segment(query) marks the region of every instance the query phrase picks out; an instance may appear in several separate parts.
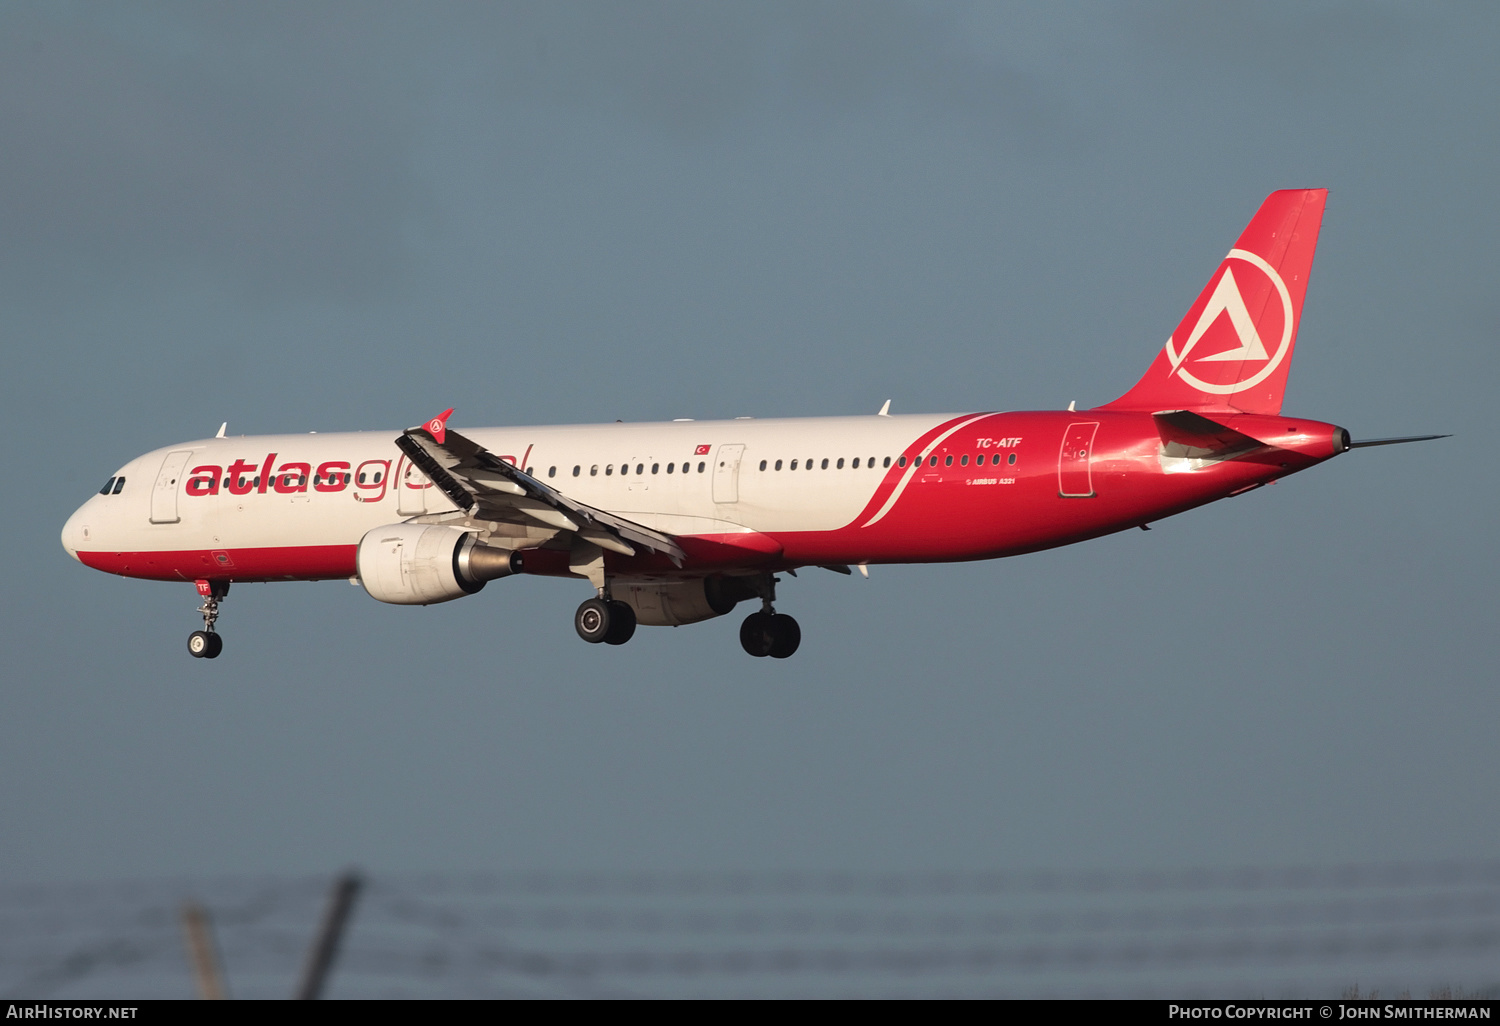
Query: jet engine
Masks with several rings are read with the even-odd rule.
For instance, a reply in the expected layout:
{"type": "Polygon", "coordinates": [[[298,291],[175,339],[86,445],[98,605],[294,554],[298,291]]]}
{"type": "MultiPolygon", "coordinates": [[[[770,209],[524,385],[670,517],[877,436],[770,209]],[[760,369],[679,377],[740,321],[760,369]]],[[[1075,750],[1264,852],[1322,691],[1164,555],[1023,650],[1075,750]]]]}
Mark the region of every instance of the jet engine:
{"type": "Polygon", "coordinates": [[[434,604],[476,593],[489,581],[521,572],[523,557],[520,552],[482,545],[475,534],[455,527],[415,523],[398,523],[375,528],[363,536],[357,550],[358,579],[374,599],[391,604],[434,604]]]}
{"type": "Polygon", "coordinates": [[[633,584],[616,581],[611,588],[611,596],[630,605],[635,613],[637,623],[644,626],[678,626],[698,622],[729,613],[739,601],[756,596],[756,591],[747,581],[732,577],[710,577],[681,581],[633,584]]]}

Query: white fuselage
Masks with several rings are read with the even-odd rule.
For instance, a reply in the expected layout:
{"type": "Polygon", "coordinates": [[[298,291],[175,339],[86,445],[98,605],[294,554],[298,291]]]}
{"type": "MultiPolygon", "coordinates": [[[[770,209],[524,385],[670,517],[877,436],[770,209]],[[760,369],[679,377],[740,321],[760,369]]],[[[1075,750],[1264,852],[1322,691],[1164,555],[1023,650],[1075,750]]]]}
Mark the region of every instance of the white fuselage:
{"type": "MultiPolygon", "coordinates": [[[[718,536],[741,533],[828,532],[847,526],[860,514],[915,441],[943,424],[962,425],[976,416],[921,415],[469,429],[468,437],[577,500],[673,535],[718,536]]],[[[67,523],[62,538],[69,553],[228,552],[239,567],[246,552],[353,546],[375,526],[453,509],[453,503],[394,446],[395,431],[209,438],[160,449],[131,460],[114,477],[126,479],[118,494],[93,496],[67,523]]],[[[334,576],[327,573],[303,574],[294,567],[269,577],[334,576]]],[[[142,575],[190,579],[183,567],[172,573],[142,575]]]]}

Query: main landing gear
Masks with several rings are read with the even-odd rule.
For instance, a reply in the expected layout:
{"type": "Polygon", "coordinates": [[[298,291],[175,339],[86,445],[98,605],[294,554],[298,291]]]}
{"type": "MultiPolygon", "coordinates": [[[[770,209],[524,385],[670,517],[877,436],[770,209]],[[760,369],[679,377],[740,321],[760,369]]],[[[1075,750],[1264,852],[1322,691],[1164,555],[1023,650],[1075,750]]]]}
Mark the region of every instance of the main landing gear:
{"type": "Polygon", "coordinates": [[[630,640],[636,629],[636,616],[633,608],[628,603],[600,598],[594,598],[586,601],[579,606],[575,614],[575,628],[579,636],[586,642],[622,645],[630,640]]]}
{"type": "Polygon", "coordinates": [[[740,642],[745,651],[751,656],[784,659],[795,653],[800,644],[801,637],[800,626],[794,618],[788,615],[773,612],[768,602],[765,609],[751,614],[743,621],[740,631],[740,642]]]}
{"type": "MultiPolygon", "coordinates": [[[[776,578],[765,575],[757,579],[747,580],[741,585],[745,590],[729,599],[728,607],[714,609],[713,616],[726,614],[736,601],[758,594],[763,608],[745,618],[740,630],[740,643],[750,656],[786,659],[797,651],[801,640],[801,629],[794,617],[777,613],[774,608],[776,578]]],[[[637,627],[636,611],[630,604],[610,598],[608,590],[601,588],[601,594],[582,603],[575,613],[574,623],[576,632],[585,642],[623,645],[631,639],[637,627]]]]}
{"type": "Polygon", "coordinates": [[[187,645],[189,653],[194,657],[212,659],[218,657],[223,647],[222,637],[214,631],[219,612],[220,601],[226,597],[229,589],[229,582],[198,580],[196,584],[200,595],[204,598],[204,604],[197,609],[203,616],[204,629],[190,634],[187,645]]]}
{"type": "Polygon", "coordinates": [[[793,617],[774,611],[775,587],[781,578],[767,575],[756,582],[762,605],[761,610],[751,614],[743,621],[740,631],[740,642],[745,652],[754,657],[788,658],[797,651],[801,640],[800,626],[793,617]]]}

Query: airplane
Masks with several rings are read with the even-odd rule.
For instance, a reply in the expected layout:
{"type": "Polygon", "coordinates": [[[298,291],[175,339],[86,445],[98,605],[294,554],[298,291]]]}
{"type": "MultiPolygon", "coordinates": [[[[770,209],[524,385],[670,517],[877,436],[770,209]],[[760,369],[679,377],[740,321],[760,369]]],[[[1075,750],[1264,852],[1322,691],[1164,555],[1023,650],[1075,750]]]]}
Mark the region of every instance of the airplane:
{"type": "Polygon", "coordinates": [[[740,626],[740,645],[753,657],[787,658],[800,647],[800,625],[775,606],[780,575],[815,566],[845,574],[877,564],[981,560],[1034,552],[1128,530],[1266,485],[1356,448],[1448,437],[1427,435],[1354,441],[1344,427],[1280,413],[1327,194],[1326,189],[1276,191],[1266,199],[1140,380],[1118,400],[1090,409],[894,416],[886,406],[870,416],[452,429],[451,409],[402,432],[217,436],[156,449],[125,464],[68,519],[61,535],[66,552],[87,567],[127,577],[196,584],[203,624],[187,641],[193,657],[215,659],[223,649],[216,622],[232,583],[349,579],[382,603],[427,605],[471,596],[502,577],[537,575],[585,578],[595,591],[575,612],[575,629],[584,642],[624,645],[639,625],[676,627],[726,615],[743,602],[759,603],[740,626]]]}

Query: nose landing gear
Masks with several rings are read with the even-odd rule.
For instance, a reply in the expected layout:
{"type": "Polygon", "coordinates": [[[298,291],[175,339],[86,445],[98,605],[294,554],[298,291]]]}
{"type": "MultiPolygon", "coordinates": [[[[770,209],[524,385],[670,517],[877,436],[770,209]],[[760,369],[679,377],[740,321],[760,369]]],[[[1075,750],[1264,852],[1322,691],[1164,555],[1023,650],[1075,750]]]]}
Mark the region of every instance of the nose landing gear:
{"type": "Polygon", "coordinates": [[[219,602],[228,595],[229,585],[227,581],[197,580],[196,584],[200,595],[204,598],[204,604],[197,609],[203,617],[204,629],[191,634],[187,642],[188,651],[194,658],[214,659],[220,654],[223,646],[222,637],[216,633],[215,626],[219,613],[219,602]]]}

